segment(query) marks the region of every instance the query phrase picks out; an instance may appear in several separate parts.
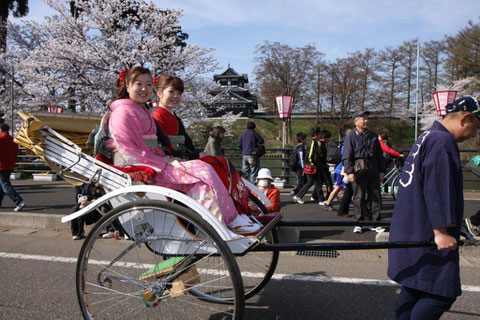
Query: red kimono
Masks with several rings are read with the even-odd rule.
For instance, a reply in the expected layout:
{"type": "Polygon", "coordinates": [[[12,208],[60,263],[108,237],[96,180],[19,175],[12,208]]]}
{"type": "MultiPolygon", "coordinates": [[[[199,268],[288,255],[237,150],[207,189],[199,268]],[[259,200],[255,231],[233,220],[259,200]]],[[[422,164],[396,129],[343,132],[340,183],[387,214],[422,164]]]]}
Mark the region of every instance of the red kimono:
{"type": "MultiPolygon", "coordinates": [[[[182,122],[180,118],[175,114],[167,109],[162,107],[156,107],[151,109],[150,113],[156,122],[158,126],[162,129],[165,134],[169,136],[175,136],[179,135],[185,137],[185,146],[188,152],[194,152],[195,150],[192,139],[188,135],[182,122]]],[[[174,150],[175,148],[170,144],[168,147],[169,150],[174,150]]]]}

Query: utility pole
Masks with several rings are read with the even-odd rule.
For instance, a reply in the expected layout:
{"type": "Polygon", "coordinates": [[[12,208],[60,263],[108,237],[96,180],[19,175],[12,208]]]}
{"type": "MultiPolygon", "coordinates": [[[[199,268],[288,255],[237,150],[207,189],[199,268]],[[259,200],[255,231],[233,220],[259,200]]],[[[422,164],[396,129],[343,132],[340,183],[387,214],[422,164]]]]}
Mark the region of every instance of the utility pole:
{"type": "Polygon", "coordinates": [[[415,141],[417,140],[418,134],[418,109],[419,89],[419,57],[420,47],[420,43],[418,43],[417,48],[417,57],[416,74],[416,95],[415,114],[415,141]]]}

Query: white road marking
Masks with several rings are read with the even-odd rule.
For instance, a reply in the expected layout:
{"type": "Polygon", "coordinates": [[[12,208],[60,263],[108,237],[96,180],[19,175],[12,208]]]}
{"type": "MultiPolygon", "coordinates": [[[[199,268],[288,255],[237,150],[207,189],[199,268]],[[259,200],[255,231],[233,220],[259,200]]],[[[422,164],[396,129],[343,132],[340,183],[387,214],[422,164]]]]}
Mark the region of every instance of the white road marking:
{"type": "MultiPolygon", "coordinates": [[[[390,280],[367,279],[355,278],[336,277],[316,276],[310,276],[290,274],[274,274],[272,279],[277,280],[289,280],[311,282],[338,283],[377,286],[397,286],[399,285],[390,280]]],[[[0,252],[0,258],[6,258],[26,260],[46,261],[50,262],[77,263],[77,258],[53,256],[12,253],[0,252]]],[[[466,292],[480,292],[480,286],[462,285],[462,290],[466,292]]],[[[242,272],[242,277],[263,278],[263,273],[242,272]]],[[[139,268],[139,265],[135,263],[122,263],[122,266],[132,268],[139,268]]],[[[94,263],[100,265],[108,265],[110,261],[101,261],[91,260],[90,263],[94,263]]],[[[209,270],[199,269],[199,273],[209,273],[213,272],[218,273],[218,270],[209,270]]],[[[143,264],[141,268],[150,268],[155,265],[147,265],[143,264]]]]}

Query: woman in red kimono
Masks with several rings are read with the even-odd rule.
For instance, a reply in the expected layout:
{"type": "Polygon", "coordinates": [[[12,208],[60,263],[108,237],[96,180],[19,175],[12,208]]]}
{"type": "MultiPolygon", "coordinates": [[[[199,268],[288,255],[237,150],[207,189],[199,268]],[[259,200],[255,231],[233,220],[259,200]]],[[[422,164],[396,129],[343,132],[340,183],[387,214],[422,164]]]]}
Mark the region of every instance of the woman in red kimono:
{"type": "MultiPolygon", "coordinates": [[[[186,131],[182,120],[172,111],[181,103],[184,90],[184,83],[180,78],[170,75],[162,75],[158,77],[158,81],[155,85],[158,99],[156,107],[150,110],[151,115],[155,120],[157,124],[167,136],[183,136],[185,140],[184,143],[185,152],[189,158],[198,158],[198,154],[195,150],[192,140],[186,131]]],[[[172,151],[176,149],[171,143],[167,148],[172,151]]]]}

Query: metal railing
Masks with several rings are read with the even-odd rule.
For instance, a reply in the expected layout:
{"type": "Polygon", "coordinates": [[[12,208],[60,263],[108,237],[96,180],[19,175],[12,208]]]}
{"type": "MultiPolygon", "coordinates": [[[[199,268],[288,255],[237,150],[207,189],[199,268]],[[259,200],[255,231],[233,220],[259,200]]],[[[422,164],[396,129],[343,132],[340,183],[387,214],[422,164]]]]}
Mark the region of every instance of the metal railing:
{"type": "MultiPolygon", "coordinates": [[[[267,148],[266,153],[261,159],[261,166],[269,168],[272,172],[273,177],[277,177],[285,181],[286,186],[296,184],[296,174],[289,169],[290,158],[293,148],[267,148]]],[[[16,167],[15,171],[20,172],[25,177],[32,173],[47,172],[52,172],[50,168],[41,160],[35,155],[28,155],[24,148],[20,148],[20,153],[17,159],[16,167]]],[[[230,159],[237,169],[241,170],[241,163],[242,155],[240,150],[235,148],[225,148],[224,151],[227,158],[230,159]]],[[[474,186],[469,189],[476,190],[480,190],[480,180],[468,169],[464,168],[464,182],[474,186]]],[[[460,150],[463,166],[468,162],[471,157],[480,153],[479,150],[469,149],[460,150]]],[[[397,149],[397,151],[407,154],[410,151],[406,149],[397,149]]],[[[197,151],[204,151],[199,149],[197,151]]]]}

